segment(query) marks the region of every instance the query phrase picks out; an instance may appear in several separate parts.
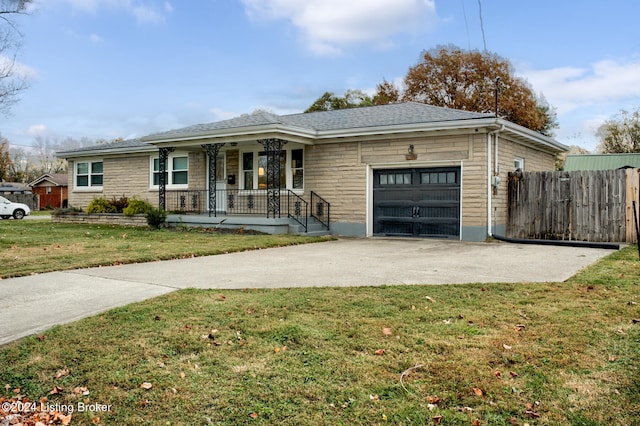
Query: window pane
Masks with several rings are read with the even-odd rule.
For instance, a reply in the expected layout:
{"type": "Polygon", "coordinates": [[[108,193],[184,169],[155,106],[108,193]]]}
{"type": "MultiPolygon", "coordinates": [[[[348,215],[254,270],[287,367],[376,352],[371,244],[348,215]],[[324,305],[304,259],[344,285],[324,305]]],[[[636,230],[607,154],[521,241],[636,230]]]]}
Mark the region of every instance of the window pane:
{"type": "Polygon", "coordinates": [[[153,185],[155,186],[157,186],[161,183],[159,182],[160,174],[156,172],[153,175],[153,185]]]}
{"type": "Polygon", "coordinates": [[[76,186],[80,187],[84,187],[88,186],[88,176],[77,176],[76,179],[76,186]]]}
{"type": "Polygon", "coordinates": [[[173,160],[173,170],[187,170],[188,168],[188,157],[174,157],[173,160]]]}
{"type": "Polygon", "coordinates": [[[99,174],[101,175],[92,175],[91,178],[91,186],[102,186],[103,182],[103,175],[99,174]]]}
{"type": "Polygon", "coordinates": [[[386,174],[380,174],[380,184],[382,185],[386,185],[388,183],[387,176],[386,174]]]}
{"type": "Polygon", "coordinates": [[[153,171],[155,172],[159,171],[159,158],[154,158],[153,163],[153,171]]]}
{"type": "Polygon", "coordinates": [[[393,174],[389,174],[388,177],[388,184],[395,184],[395,175],[393,174]]]}
{"type": "Polygon", "coordinates": [[[293,188],[296,189],[302,189],[304,184],[303,173],[303,169],[298,169],[300,170],[294,170],[293,173],[293,188]]]}
{"type": "Polygon", "coordinates": [[[456,173],[454,172],[448,172],[447,175],[447,183],[455,184],[456,182],[456,173]]]}
{"type": "Polygon", "coordinates": [[[301,149],[296,149],[291,151],[292,157],[292,168],[294,169],[298,169],[303,168],[303,150],[301,149]]]}
{"type": "Polygon", "coordinates": [[[86,163],[77,163],[76,166],[77,174],[88,174],[89,166],[88,168],[88,163],[84,162],[86,163]]]}
{"type": "Polygon", "coordinates": [[[225,179],[225,157],[223,155],[216,157],[216,180],[219,181],[224,181],[225,179]]]}
{"type": "Polygon", "coordinates": [[[247,153],[243,153],[243,170],[253,170],[253,153],[249,152],[247,153]]]}
{"type": "Polygon", "coordinates": [[[427,173],[421,173],[421,184],[428,184],[429,182],[429,174],[427,173]]]}
{"type": "Polygon", "coordinates": [[[412,182],[411,176],[412,177],[411,173],[405,173],[404,176],[404,183],[410,185],[412,182]]]}
{"type": "Polygon", "coordinates": [[[173,172],[172,175],[172,184],[176,185],[181,184],[188,184],[188,172],[186,171],[180,171],[178,172],[173,172]]]}
{"type": "Polygon", "coordinates": [[[254,189],[253,176],[253,171],[245,171],[244,174],[244,188],[245,190],[249,190],[254,189]]]}
{"type": "Polygon", "coordinates": [[[95,163],[91,163],[91,169],[92,173],[96,173],[99,174],[103,173],[103,163],[101,162],[93,162],[95,163]]]}
{"type": "Polygon", "coordinates": [[[438,183],[442,184],[445,183],[446,183],[446,173],[440,172],[442,173],[438,173],[438,183]]]}

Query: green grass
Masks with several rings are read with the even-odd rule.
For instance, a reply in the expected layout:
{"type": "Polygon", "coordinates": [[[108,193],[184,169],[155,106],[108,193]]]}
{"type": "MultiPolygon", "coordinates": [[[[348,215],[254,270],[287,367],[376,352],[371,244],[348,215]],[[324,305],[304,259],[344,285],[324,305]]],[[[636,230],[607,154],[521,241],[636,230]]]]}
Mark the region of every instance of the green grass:
{"type": "Polygon", "coordinates": [[[176,230],[155,230],[139,227],[126,227],[103,225],[56,224],[46,221],[32,220],[6,220],[0,222],[0,278],[5,278],[38,273],[106,265],[142,262],[208,255],[247,250],[305,243],[325,240],[322,238],[291,235],[259,235],[219,234],[206,229],[190,228],[183,227],[176,230]]]}
{"type": "Polygon", "coordinates": [[[440,415],[442,425],[509,425],[514,424],[635,425],[640,417],[640,325],[632,321],[640,317],[638,289],[640,269],[635,245],[605,258],[564,283],[478,284],[447,286],[386,286],[370,288],[323,288],[229,291],[185,290],[121,308],[67,325],[57,326],[38,338],[30,337],[0,348],[0,395],[9,398],[25,394],[34,401],[47,396],[49,403],[76,405],[79,401],[111,405],[110,413],[73,413],[73,424],[236,424],[325,425],[434,424],[433,418],[440,415]],[[89,395],[74,394],[75,387],[87,387],[89,395]],[[67,369],[69,374],[55,379],[56,372],[67,369]],[[50,396],[55,385],[64,390],[50,396]],[[146,381],[153,386],[148,390],[140,387],[146,381]]]}

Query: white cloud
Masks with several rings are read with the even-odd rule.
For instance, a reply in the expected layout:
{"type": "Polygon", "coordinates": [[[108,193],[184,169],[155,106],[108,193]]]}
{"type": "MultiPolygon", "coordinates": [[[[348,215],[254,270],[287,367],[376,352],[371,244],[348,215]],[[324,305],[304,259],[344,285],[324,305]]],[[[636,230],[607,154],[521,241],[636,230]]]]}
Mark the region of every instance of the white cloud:
{"type": "Polygon", "coordinates": [[[640,61],[621,62],[612,60],[604,60],[591,64],[589,68],[564,67],[542,70],[524,70],[520,72],[532,85],[536,92],[542,92],[552,105],[556,106],[560,113],[604,103],[625,103],[630,100],[640,98],[640,61]]]}
{"type": "Polygon", "coordinates": [[[27,135],[34,137],[39,136],[45,136],[49,134],[50,132],[46,125],[42,124],[36,124],[29,126],[29,127],[26,131],[27,135]]]}
{"type": "Polygon", "coordinates": [[[597,142],[595,135],[597,128],[607,120],[613,117],[621,109],[640,107],[640,60],[636,59],[625,61],[607,59],[593,63],[586,67],[561,67],[543,70],[537,70],[524,66],[519,67],[518,74],[527,79],[537,93],[542,92],[551,105],[557,108],[560,127],[557,132],[558,139],[567,144],[577,144],[590,149],[595,149],[597,142]]]}
{"type": "Polygon", "coordinates": [[[103,41],[103,38],[100,36],[96,34],[91,34],[89,37],[90,41],[94,43],[99,43],[103,41]]]}
{"type": "Polygon", "coordinates": [[[37,75],[36,70],[32,68],[27,65],[8,57],[0,54],[0,74],[5,75],[9,75],[14,76],[20,79],[27,80],[34,79],[37,75]]]}
{"type": "Polygon", "coordinates": [[[416,34],[433,28],[438,19],[435,6],[435,0],[331,0],[242,0],[247,15],[254,20],[288,20],[299,30],[309,49],[316,54],[325,55],[340,54],[345,47],[363,43],[372,43],[378,47],[387,47],[391,42],[391,36],[400,33],[411,33],[416,34]]]}

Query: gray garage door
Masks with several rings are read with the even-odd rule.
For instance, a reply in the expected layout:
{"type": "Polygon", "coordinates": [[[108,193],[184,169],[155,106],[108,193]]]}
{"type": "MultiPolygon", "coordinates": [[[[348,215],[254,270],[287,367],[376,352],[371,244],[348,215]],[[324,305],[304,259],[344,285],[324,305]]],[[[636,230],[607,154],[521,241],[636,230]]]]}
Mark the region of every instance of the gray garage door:
{"type": "Polygon", "coordinates": [[[374,235],[389,236],[460,238],[460,167],[439,168],[393,169],[374,171],[373,197],[374,213],[374,235]]]}

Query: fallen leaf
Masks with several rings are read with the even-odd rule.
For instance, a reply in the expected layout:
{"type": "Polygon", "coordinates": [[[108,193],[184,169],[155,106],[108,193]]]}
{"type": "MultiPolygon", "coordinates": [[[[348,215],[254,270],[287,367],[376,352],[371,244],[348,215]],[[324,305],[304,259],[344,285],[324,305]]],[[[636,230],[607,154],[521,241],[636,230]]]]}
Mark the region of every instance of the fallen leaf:
{"type": "Polygon", "coordinates": [[[148,400],[149,399],[145,400],[138,402],[138,405],[144,407],[146,407],[150,405],[150,401],[148,400]]]}
{"type": "Polygon", "coordinates": [[[524,414],[533,418],[539,418],[540,416],[540,414],[533,412],[535,411],[527,410],[524,414]]]}
{"type": "Polygon", "coordinates": [[[55,385],[52,391],[50,391],[49,395],[54,395],[59,393],[64,390],[64,389],[55,385]]]}
{"type": "Polygon", "coordinates": [[[376,395],[371,394],[369,395],[370,399],[371,400],[378,401],[379,399],[379,395],[375,394],[376,395]]]}
{"type": "Polygon", "coordinates": [[[512,348],[513,347],[505,344],[503,344],[503,348],[506,350],[511,350],[512,348]]]}
{"type": "Polygon", "coordinates": [[[617,357],[615,356],[609,356],[608,360],[611,362],[615,362],[617,359],[617,357]]]}
{"type": "Polygon", "coordinates": [[[442,421],[443,417],[444,416],[439,415],[438,416],[434,416],[432,419],[435,425],[440,425],[442,421]]]}
{"type": "Polygon", "coordinates": [[[180,372],[180,378],[183,379],[187,376],[185,374],[184,372],[180,372]]]}
{"type": "Polygon", "coordinates": [[[38,335],[37,338],[37,340],[41,341],[45,340],[45,336],[43,335],[38,335]]]}
{"type": "Polygon", "coordinates": [[[431,404],[437,404],[441,402],[441,399],[437,396],[427,396],[427,402],[431,404]]]}
{"type": "Polygon", "coordinates": [[[472,421],[472,426],[480,426],[481,424],[480,420],[476,419],[472,421]]]}
{"type": "Polygon", "coordinates": [[[483,391],[479,388],[473,388],[473,391],[475,395],[479,396],[483,396],[483,391]]]}
{"type": "Polygon", "coordinates": [[[518,374],[516,372],[512,371],[509,372],[509,373],[512,378],[514,378],[518,377],[518,374]]]}
{"type": "Polygon", "coordinates": [[[433,298],[429,296],[425,296],[426,299],[433,303],[435,303],[436,302],[434,298],[433,300],[433,298]]]}
{"type": "Polygon", "coordinates": [[[96,424],[96,425],[100,424],[100,417],[93,417],[91,421],[93,423],[91,424],[96,424]]]}
{"type": "Polygon", "coordinates": [[[141,384],[140,387],[147,390],[151,389],[153,385],[152,384],[148,382],[145,382],[141,384]]]}
{"type": "Polygon", "coordinates": [[[497,378],[500,378],[501,376],[501,372],[499,371],[495,371],[494,374],[497,378]]]}
{"type": "Polygon", "coordinates": [[[57,379],[68,375],[69,374],[69,370],[65,367],[65,368],[58,370],[55,374],[54,378],[57,379]]]}
{"type": "Polygon", "coordinates": [[[640,323],[640,319],[638,318],[634,318],[633,320],[632,318],[632,323],[636,324],[639,323],[640,323]]]}
{"type": "Polygon", "coordinates": [[[375,351],[374,354],[380,356],[384,354],[385,352],[385,350],[383,349],[379,349],[375,351]]]}
{"type": "Polygon", "coordinates": [[[255,412],[254,412],[249,415],[252,419],[256,419],[258,416],[259,415],[255,412]]]}
{"type": "Polygon", "coordinates": [[[427,408],[431,411],[435,410],[437,407],[437,405],[430,403],[427,406],[427,408]]]}
{"type": "Polygon", "coordinates": [[[277,353],[281,352],[280,351],[280,349],[281,348],[278,347],[274,348],[274,352],[277,353]]]}
{"type": "Polygon", "coordinates": [[[219,300],[223,300],[222,301],[226,300],[226,296],[222,294],[219,295],[219,300]]]}
{"type": "Polygon", "coordinates": [[[382,331],[383,335],[388,336],[392,335],[393,333],[391,328],[389,327],[383,327],[382,331]]]}
{"type": "Polygon", "coordinates": [[[525,325],[523,324],[518,324],[515,326],[515,330],[519,332],[525,329],[525,325]]]}

